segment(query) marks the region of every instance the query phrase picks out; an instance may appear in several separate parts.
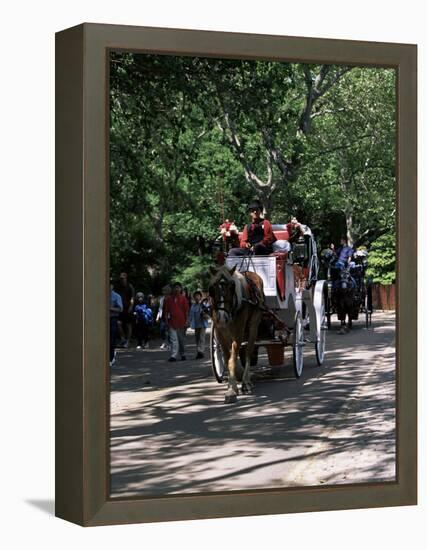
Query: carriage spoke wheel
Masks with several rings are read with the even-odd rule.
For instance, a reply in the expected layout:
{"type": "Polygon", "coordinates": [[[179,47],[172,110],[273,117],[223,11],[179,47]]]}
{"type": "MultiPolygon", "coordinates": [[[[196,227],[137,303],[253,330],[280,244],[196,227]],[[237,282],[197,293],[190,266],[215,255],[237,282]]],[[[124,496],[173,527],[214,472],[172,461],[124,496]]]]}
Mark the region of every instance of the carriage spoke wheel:
{"type": "Polygon", "coordinates": [[[213,325],[211,329],[210,342],[210,347],[212,370],[214,375],[218,383],[222,383],[224,379],[225,373],[225,364],[223,352],[219,342],[216,336],[215,330],[213,325]]]}
{"type": "Polygon", "coordinates": [[[304,332],[302,318],[300,312],[297,312],[295,318],[294,330],[293,335],[293,365],[296,378],[300,378],[302,374],[303,368],[303,359],[304,337],[304,332]]]}
{"type": "Polygon", "coordinates": [[[330,331],[332,324],[331,320],[332,314],[332,290],[328,282],[328,293],[326,299],[326,309],[327,327],[330,331]]]}
{"type": "Polygon", "coordinates": [[[320,312],[320,321],[318,329],[319,334],[318,339],[315,344],[316,361],[319,366],[323,365],[325,355],[326,341],[326,334],[328,327],[328,320],[327,320],[325,299],[323,299],[320,312]]]}

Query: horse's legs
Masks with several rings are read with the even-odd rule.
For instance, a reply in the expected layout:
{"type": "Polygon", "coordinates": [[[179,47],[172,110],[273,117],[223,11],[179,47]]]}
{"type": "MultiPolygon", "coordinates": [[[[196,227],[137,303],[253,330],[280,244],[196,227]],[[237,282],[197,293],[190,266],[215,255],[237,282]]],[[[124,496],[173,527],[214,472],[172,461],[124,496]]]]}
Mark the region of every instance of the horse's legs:
{"type": "Polygon", "coordinates": [[[243,321],[233,329],[234,336],[231,341],[231,346],[229,346],[230,353],[228,363],[229,376],[228,383],[228,388],[225,397],[225,402],[228,403],[237,401],[238,390],[236,373],[238,356],[239,351],[244,334],[244,328],[246,324],[245,318],[241,320],[243,321]]]}
{"type": "Polygon", "coordinates": [[[239,345],[241,344],[234,339],[233,339],[231,347],[231,351],[228,362],[228,369],[229,373],[228,384],[228,388],[225,397],[225,403],[232,403],[237,401],[238,389],[236,375],[236,368],[239,345]]]}
{"type": "Polygon", "coordinates": [[[230,331],[229,327],[226,331],[223,329],[217,329],[216,333],[224,356],[224,361],[227,366],[229,374],[228,379],[228,387],[225,396],[225,403],[231,403],[237,400],[238,389],[236,377],[237,342],[230,336],[230,331]]]}
{"type": "Polygon", "coordinates": [[[217,329],[216,333],[224,358],[224,364],[229,368],[230,355],[231,339],[228,338],[222,331],[217,329]]]}
{"type": "Polygon", "coordinates": [[[244,371],[242,379],[242,393],[252,393],[253,385],[251,381],[250,371],[250,367],[251,357],[254,347],[258,332],[258,327],[261,313],[259,312],[254,313],[249,322],[250,326],[249,330],[247,346],[246,351],[246,362],[244,371]]]}

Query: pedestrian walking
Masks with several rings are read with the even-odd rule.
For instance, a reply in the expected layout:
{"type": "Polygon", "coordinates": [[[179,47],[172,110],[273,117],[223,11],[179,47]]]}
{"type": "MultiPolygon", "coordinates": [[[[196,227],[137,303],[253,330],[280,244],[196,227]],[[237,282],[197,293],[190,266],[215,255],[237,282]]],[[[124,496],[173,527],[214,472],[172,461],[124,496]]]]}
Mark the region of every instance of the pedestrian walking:
{"type": "Polygon", "coordinates": [[[195,291],[193,295],[194,302],[190,309],[189,315],[190,327],[195,330],[196,351],[197,351],[195,359],[199,359],[204,358],[205,340],[206,329],[208,325],[207,317],[202,304],[202,293],[199,291],[195,291]]]}
{"type": "Polygon", "coordinates": [[[154,319],[157,319],[158,302],[154,295],[149,294],[146,302],[148,307],[151,311],[152,319],[147,327],[147,336],[145,348],[149,348],[150,342],[153,338],[154,319]]]}
{"type": "Polygon", "coordinates": [[[123,305],[123,309],[119,316],[118,323],[118,327],[121,338],[120,346],[128,348],[132,334],[133,312],[135,293],[134,288],[128,280],[128,276],[126,272],[121,272],[118,283],[115,290],[121,297],[123,305]]]}
{"type": "Polygon", "coordinates": [[[144,349],[148,347],[150,329],[153,324],[153,315],[152,310],[144,301],[144,295],[141,291],[136,294],[136,304],[134,309],[135,323],[135,330],[137,341],[137,350],[144,349]]]}
{"type": "Polygon", "coordinates": [[[159,300],[159,305],[158,310],[155,321],[159,323],[160,335],[162,342],[160,349],[165,350],[170,350],[170,345],[169,330],[165,319],[164,312],[164,304],[166,297],[170,295],[171,291],[171,287],[167,284],[162,290],[162,295],[159,300]]]}
{"type": "Polygon", "coordinates": [[[173,285],[171,294],[165,298],[164,305],[164,310],[165,320],[169,330],[171,345],[171,355],[168,361],[171,362],[176,362],[178,353],[179,353],[182,361],[186,359],[185,352],[185,331],[188,324],[188,318],[189,306],[187,298],[182,293],[182,285],[178,282],[173,285]]]}
{"type": "Polygon", "coordinates": [[[122,300],[120,295],[114,291],[114,286],[112,282],[110,284],[110,305],[109,309],[110,321],[110,330],[109,355],[110,367],[114,365],[116,360],[115,355],[115,349],[118,331],[118,318],[120,314],[123,310],[123,305],[122,300]]]}

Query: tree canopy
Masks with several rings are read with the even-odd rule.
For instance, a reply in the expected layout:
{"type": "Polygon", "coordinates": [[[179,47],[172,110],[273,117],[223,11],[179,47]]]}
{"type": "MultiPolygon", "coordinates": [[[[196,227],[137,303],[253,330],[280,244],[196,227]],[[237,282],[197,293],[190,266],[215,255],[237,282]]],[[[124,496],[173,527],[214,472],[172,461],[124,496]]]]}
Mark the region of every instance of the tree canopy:
{"type": "MultiPolygon", "coordinates": [[[[380,239],[378,248],[394,258],[395,204],[395,71],[391,69],[350,67],[247,60],[220,59],[123,53],[115,52],[110,57],[110,251],[112,276],[125,269],[136,286],[146,291],[158,292],[165,283],[177,279],[193,290],[204,285],[204,277],[211,262],[211,248],[224,218],[233,219],[240,228],[247,222],[245,208],[254,196],[262,201],[269,219],[275,223],[285,223],[292,214],[311,227],[321,247],[345,233],[353,243],[370,246],[380,239]]],[[[395,266],[387,263],[387,282],[395,266]]]]}

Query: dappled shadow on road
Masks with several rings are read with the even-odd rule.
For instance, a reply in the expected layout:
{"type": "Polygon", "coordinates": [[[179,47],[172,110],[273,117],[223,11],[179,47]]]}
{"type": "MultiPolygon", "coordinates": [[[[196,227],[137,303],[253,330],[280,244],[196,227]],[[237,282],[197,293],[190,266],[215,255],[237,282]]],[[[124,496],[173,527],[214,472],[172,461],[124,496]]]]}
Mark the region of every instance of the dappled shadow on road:
{"type": "Polygon", "coordinates": [[[112,495],[119,496],[234,490],[298,485],[301,474],[289,475],[302,461],[306,468],[316,461],[326,464],[324,471],[313,473],[313,484],[343,483],[390,480],[394,479],[395,457],[395,387],[394,350],[386,345],[393,339],[394,321],[391,316],[375,324],[371,331],[355,324],[352,340],[332,333],[328,335],[330,341],[327,363],[322,367],[316,367],[312,351],[308,356],[303,376],[299,381],[289,377],[291,368],[274,369],[272,378],[266,378],[263,370],[259,374],[254,395],[240,397],[235,405],[223,405],[224,386],[213,381],[208,362],[166,364],[162,357],[136,365],[137,359],[121,357],[121,366],[112,379],[114,395],[124,392],[139,392],[129,406],[113,411],[111,433],[112,478],[111,483],[112,495]],[[370,359],[365,358],[367,347],[371,355],[370,359]],[[264,480],[267,470],[269,481],[267,485],[264,480]]]}

